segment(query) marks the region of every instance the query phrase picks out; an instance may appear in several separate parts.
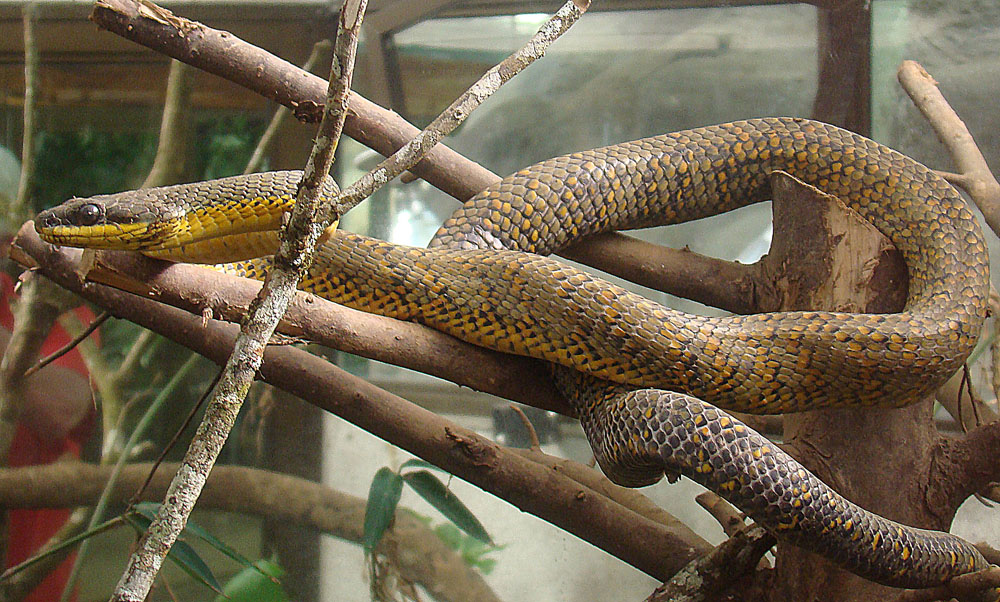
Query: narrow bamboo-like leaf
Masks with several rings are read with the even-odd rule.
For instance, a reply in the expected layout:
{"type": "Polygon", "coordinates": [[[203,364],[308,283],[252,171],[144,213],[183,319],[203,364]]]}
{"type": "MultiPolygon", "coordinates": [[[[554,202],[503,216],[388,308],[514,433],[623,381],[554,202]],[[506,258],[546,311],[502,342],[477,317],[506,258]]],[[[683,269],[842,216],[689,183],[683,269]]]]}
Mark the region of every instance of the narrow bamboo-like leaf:
{"type": "Polygon", "coordinates": [[[97,525],[91,529],[65,540],[58,545],[9,568],[0,575],[0,582],[5,581],[17,573],[32,566],[48,557],[89,538],[124,524],[122,517],[115,517],[97,525]]]}
{"type": "Polygon", "coordinates": [[[370,487],[365,516],[362,544],[366,552],[371,552],[379,542],[392,521],[402,492],[403,481],[399,474],[384,466],[375,475],[370,487]]]}
{"type": "Polygon", "coordinates": [[[442,471],[444,470],[431,463],[421,459],[414,458],[406,461],[401,466],[399,472],[402,473],[407,468],[416,467],[442,471]]]}
{"type": "Polygon", "coordinates": [[[233,548],[215,536],[203,527],[191,520],[189,520],[185,527],[185,531],[200,539],[221,553],[247,568],[259,573],[261,575],[277,582],[276,578],[272,574],[267,572],[260,568],[260,562],[256,563],[248,559],[233,548]]]}
{"type": "MultiPolygon", "coordinates": [[[[204,541],[221,553],[229,557],[238,563],[253,570],[270,579],[274,580],[273,576],[259,568],[258,565],[212,534],[193,520],[189,520],[184,529],[184,534],[190,534],[204,541]]],[[[136,505],[133,509],[149,520],[153,520],[159,508],[159,504],[151,502],[143,502],[136,505]]]]}
{"type": "MultiPolygon", "coordinates": [[[[169,550],[167,557],[193,578],[217,593],[222,594],[222,586],[207,565],[188,543],[178,539],[169,550]]],[[[152,521],[147,515],[150,508],[146,507],[140,512],[137,507],[134,512],[126,515],[126,520],[141,534],[147,531],[152,521]]]]}
{"type": "Polygon", "coordinates": [[[270,560],[260,560],[252,567],[248,567],[242,570],[226,583],[223,589],[223,593],[216,597],[215,602],[289,602],[290,598],[281,586],[278,579],[286,573],[281,566],[270,560]]]}
{"type": "Polygon", "coordinates": [[[434,475],[427,471],[416,471],[404,474],[403,479],[422,497],[431,504],[455,525],[473,537],[483,542],[492,544],[492,539],[482,524],[468,508],[434,475]]]}
{"type": "Polygon", "coordinates": [[[434,527],[434,533],[449,547],[455,551],[460,551],[462,547],[464,540],[468,538],[459,528],[449,522],[440,524],[434,527]]]}

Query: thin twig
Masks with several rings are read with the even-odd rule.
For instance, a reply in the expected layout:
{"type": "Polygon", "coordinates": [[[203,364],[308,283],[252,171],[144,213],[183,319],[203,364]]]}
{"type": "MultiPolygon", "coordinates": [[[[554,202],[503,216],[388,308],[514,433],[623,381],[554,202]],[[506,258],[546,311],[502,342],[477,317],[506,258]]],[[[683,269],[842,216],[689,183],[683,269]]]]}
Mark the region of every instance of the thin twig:
{"type": "Polygon", "coordinates": [[[109,312],[103,310],[86,328],[86,329],[77,335],[69,342],[61,348],[48,356],[40,360],[33,366],[23,373],[25,378],[29,377],[51,363],[68,353],[102,325],[107,319],[111,317],[109,312]]]}
{"type": "Polygon", "coordinates": [[[360,28],[367,4],[366,0],[346,0],[341,10],[327,100],[312,151],[306,165],[291,216],[283,231],[280,245],[262,291],[253,304],[204,416],[156,517],[140,541],[112,597],[115,601],[140,602],[146,598],[166,554],[184,527],[200,492],[234,424],[242,404],[260,366],[267,343],[311,261],[316,244],[325,226],[317,223],[322,195],[327,191],[328,174],[344,123],[360,28]]]}
{"type": "Polygon", "coordinates": [[[520,407],[512,403],[509,407],[518,415],[529,436],[529,449],[534,450],[541,450],[541,445],[536,430],[528,417],[520,407]]]}
{"type": "Polygon", "coordinates": [[[731,537],[735,536],[738,532],[746,527],[745,516],[728,502],[720,496],[711,491],[706,491],[696,496],[695,501],[713,516],[720,525],[727,536],[731,537]]]}
{"type": "Polygon", "coordinates": [[[136,370],[139,362],[144,355],[154,343],[161,341],[153,331],[147,330],[143,330],[132,343],[128,352],[116,371],[109,377],[117,384],[119,384],[136,370]]]}
{"type": "MultiPolygon", "coordinates": [[[[157,468],[164,460],[180,439],[183,433],[193,421],[198,412],[208,398],[212,391],[218,383],[223,374],[221,370],[206,388],[202,395],[189,411],[183,422],[175,431],[170,441],[163,448],[153,462],[153,467],[146,479],[131,498],[129,504],[134,504],[143,494],[157,468]]],[[[192,354],[187,361],[176,373],[164,391],[172,391],[180,380],[194,364],[198,357],[197,354],[192,354]]],[[[156,411],[161,404],[154,402],[147,411],[147,416],[156,411]]],[[[126,458],[129,450],[127,445],[121,455],[122,461],[126,458]]],[[[161,393],[158,397],[158,401],[163,400],[166,396],[161,393]]],[[[138,427],[129,442],[134,444],[133,438],[135,438],[138,427]]]]}
{"type": "Polygon", "coordinates": [[[37,94],[39,59],[39,53],[35,36],[35,27],[37,7],[36,3],[27,3],[23,9],[23,35],[25,58],[25,85],[23,115],[23,129],[21,159],[21,168],[17,195],[10,209],[9,217],[13,218],[12,223],[22,222],[30,208],[30,196],[35,170],[35,152],[37,105],[37,94]]]}
{"type": "MultiPolygon", "coordinates": [[[[990,339],[989,348],[991,356],[991,368],[988,378],[990,385],[990,390],[994,398],[1000,398],[1000,295],[995,288],[991,285],[988,305],[988,309],[993,317],[991,330],[988,335],[990,339]]],[[[987,408],[986,422],[991,422],[996,419],[996,414],[992,408],[987,408]]]]}
{"type": "Polygon", "coordinates": [[[146,188],[175,184],[181,181],[184,170],[187,136],[190,120],[190,101],[195,70],[182,62],[174,60],[170,65],[167,81],[166,93],[158,140],[158,145],[153,164],[141,187],[146,188]]]}
{"type": "Polygon", "coordinates": [[[334,210],[338,217],[403,172],[417,164],[438,141],[456,128],[483,102],[505,83],[544,54],[548,47],[574,24],[585,12],[590,4],[589,0],[570,0],[563,5],[538,31],[527,43],[499,64],[489,70],[474,84],[414,138],[373,169],[344,190],[334,210]]]}
{"type": "MultiPolygon", "coordinates": [[[[270,148],[278,133],[279,129],[291,114],[291,109],[281,104],[275,112],[272,118],[257,144],[252,155],[245,168],[243,174],[249,174],[259,171],[270,148]]],[[[313,45],[310,55],[302,66],[303,71],[310,72],[315,66],[322,54],[330,48],[330,40],[321,40],[313,45]]]]}

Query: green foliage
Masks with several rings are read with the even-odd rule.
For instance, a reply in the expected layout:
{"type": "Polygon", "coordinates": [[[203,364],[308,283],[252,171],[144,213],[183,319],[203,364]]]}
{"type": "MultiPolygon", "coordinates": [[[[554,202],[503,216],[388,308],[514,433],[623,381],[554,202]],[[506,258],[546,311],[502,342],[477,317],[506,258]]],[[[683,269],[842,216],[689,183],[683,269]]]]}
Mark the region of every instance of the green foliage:
{"type": "MultiPolygon", "coordinates": [[[[467,506],[439,479],[427,470],[408,470],[417,467],[441,470],[422,460],[414,459],[404,463],[397,472],[385,467],[378,470],[372,482],[367,503],[362,544],[369,555],[392,524],[404,484],[409,486],[451,522],[435,528],[435,532],[448,545],[461,554],[466,563],[487,573],[495,567],[496,559],[486,558],[487,554],[500,550],[503,546],[496,546],[483,525],[467,506]]],[[[416,515],[427,523],[431,520],[416,515]]]]}
{"type": "MultiPolygon", "coordinates": [[[[133,132],[99,131],[89,127],[76,131],[40,131],[37,136],[36,174],[32,198],[36,210],[51,207],[75,196],[83,197],[132,189],[140,185],[151,167],[156,153],[158,132],[152,127],[147,131],[133,132]]],[[[196,122],[191,151],[192,158],[191,179],[210,179],[241,173],[252,153],[263,128],[263,118],[244,115],[206,115],[196,122]]]]}
{"type": "Polygon", "coordinates": [[[484,526],[466,506],[438,478],[428,471],[422,470],[401,474],[404,481],[415,491],[439,511],[456,526],[478,540],[489,545],[493,543],[484,526]]]}
{"type": "Polygon", "coordinates": [[[251,567],[244,568],[226,583],[221,594],[215,598],[215,602],[289,602],[290,598],[281,585],[279,580],[285,573],[284,569],[276,563],[270,560],[260,560],[251,567]]]}
{"type": "MultiPolygon", "coordinates": [[[[168,552],[167,557],[195,580],[216,592],[222,594],[222,587],[206,563],[188,543],[181,538],[178,538],[168,552]]],[[[155,517],[158,504],[147,504],[138,505],[133,512],[126,513],[125,518],[140,536],[147,531],[155,517]]]]}
{"type": "MultiPolygon", "coordinates": [[[[188,521],[183,532],[168,553],[167,557],[198,582],[220,594],[221,599],[256,600],[281,602],[289,600],[278,579],[284,574],[284,570],[274,562],[263,560],[254,563],[223,542],[193,521],[188,521]],[[206,563],[187,541],[188,536],[193,536],[245,567],[223,588],[206,563]]],[[[124,515],[125,520],[134,527],[139,534],[145,533],[159,509],[159,504],[145,502],[138,504],[130,511],[124,515]]]]}
{"type": "Polygon", "coordinates": [[[433,528],[435,533],[443,542],[462,556],[464,562],[468,565],[476,568],[484,574],[490,574],[494,569],[498,560],[487,556],[505,548],[506,546],[486,543],[467,534],[451,523],[443,523],[433,528]]]}
{"type": "Polygon", "coordinates": [[[404,482],[401,476],[387,467],[383,467],[377,471],[370,486],[365,515],[362,543],[366,553],[371,553],[382,538],[394,519],[396,508],[400,499],[404,482]]]}

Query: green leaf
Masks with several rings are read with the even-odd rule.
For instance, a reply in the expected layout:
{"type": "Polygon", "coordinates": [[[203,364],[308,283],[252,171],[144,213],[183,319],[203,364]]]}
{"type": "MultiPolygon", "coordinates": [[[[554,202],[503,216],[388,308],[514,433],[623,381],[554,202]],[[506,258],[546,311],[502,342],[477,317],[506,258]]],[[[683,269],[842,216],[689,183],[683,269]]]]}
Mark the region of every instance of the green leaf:
{"type": "Polygon", "coordinates": [[[488,575],[496,568],[497,560],[493,558],[480,558],[470,563],[477,568],[485,575],[488,575]]]}
{"type": "Polygon", "coordinates": [[[0,582],[3,582],[19,572],[32,566],[50,556],[58,553],[67,548],[75,546],[78,543],[89,538],[124,524],[123,518],[119,516],[99,524],[92,528],[86,531],[68,539],[53,547],[16,565],[9,568],[0,575],[0,582]]]}
{"type": "Polygon", "coordinates": [[[424,460],[417,458],[408,460],[401,465],[399,472],[402,473],[404,469],[412,467],[426,468],[429,469],[442,471],[444,470],[424,460]]]}
{"type": "Polygon", "coordinates": [[[149,523],[154,520],[160,506],[160,504],[152,502],[140,502],[132,507],[133,512],[145,518],[145,521],[140,521],[140,523],[144,523],[148,528],[149,523]]]}
{"type": "Polygon", "coordinates": [[[284,575],[285,571],[281,566],[270,560],[262,559],[253,565],[242,570],[227,582],[221,594],[215,598],[215,602],[289,602],[290,598],[277,580],[284,575]]]}
{"type": "MultiPolygon", "coordinates": [[[[217,593],[222,593],[222,587],[208,566],[191,546],[178,538],[169,550],[167,557],[193,578],[217,593]]],[[[153,519],[148,516],[151,506],[155,508],[156,504],[141,504],[145,507],[140,510],[138,507],[124,517],[140,535],[148,530],[153,519]]]]}
{"type": "MultiPolygon", "coordinates": [[[[271,578],[268,573],[262,572],[255,563],[224,542],[217,538],[203,527],[190,519],[185,527],[182,537],[186,534],[194,535],[218,551],[244,566],[254,570],[266,577],[271,578]]],[[[150,521],[154,520],[160,504],[151,502],[142,502],[134,506],[134,510],[150,521]]]]}
{"type": "Polygon", "coordinates": [[[473,537],[483,542],[492,544],[492,540],[485,528],[470,510],[434,475],[426,470],[407,473],[402,477],[411,488],[443,514],[447,518],[458,527],[473,537]]]}
{"type": "Polygon", "coordinates": [[[245,567],[255,571],[266,577],[273,578],[273,576],[258,567],[259,563],[254,563],[236,550],[216,537],[204,528],[197,524],[193,521],[189,520],[184,530],[202,540],[215,549],[245,567]]]}
{"type": "Polygon", "coordinates": [[[383,536],[385,531],[391,525],[402,492],[403,480],[399,474],[384,466],[375,475],[370,487],[365,516],[362,543],[366,553],[372,552],[383,536]]]}
{"type": "Polygon", "coordinates": [[[451,523],[444,523],[434,527],[434,532],[448,547],[457,552],[461,550],[463,543],[468,537],[459,529],[451,523]]]}

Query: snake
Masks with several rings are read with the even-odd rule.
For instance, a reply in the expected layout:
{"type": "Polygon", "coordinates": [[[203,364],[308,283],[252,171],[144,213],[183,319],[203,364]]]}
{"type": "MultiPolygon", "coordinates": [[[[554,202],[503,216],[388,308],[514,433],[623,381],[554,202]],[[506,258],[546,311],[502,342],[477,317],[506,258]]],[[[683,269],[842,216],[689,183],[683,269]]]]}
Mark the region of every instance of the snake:
{"type": "MultiPolygon", "coordinates": [[[[955,535],[902,525],[867,511],[844,498],[776,445],[725,411],[780,413],[835,406],[908,405],[926,398],[963,364],[976,343],[985,315],[989,273],[986,247],[978,222],[959,193],[936,173],[897,151],[839,127],[801,118],[762,118],[686,130],[557,157],[525,168],[469,199],[444,223],[427,248],[403,246],[342,231],[329,233],[301,287],[334,302],[369,312],[420,323],[480,346],[551,362],[553,377],[580,419],[600,467],[615,483],[638,487],[683,474],[720,494],[780,539],[810,550],[865,578],[894,587],[929,587],[990,565],[972,545],[955,535]],[[710,317],[678,312],[548,256],[574,242],[598,233],[694,220],[769,199],[769,176],[779,169],[838,198],[889,238],[901,253],[909,271],[908,297],[902,312],[889,314],[801,311],[710,317]]],[[[133,250],[176,261],[238,261],[227,268],[243,276],[262,279],[268,261],[250,258],[276,249],[275,230],[296,196],[300,172],[270,172],[72,200],[38,215],[34,225],[42,238],[55,244],[133,250]]],[[[336,185],[329,179],[323,195],[336,196],[336,185]]]]}

